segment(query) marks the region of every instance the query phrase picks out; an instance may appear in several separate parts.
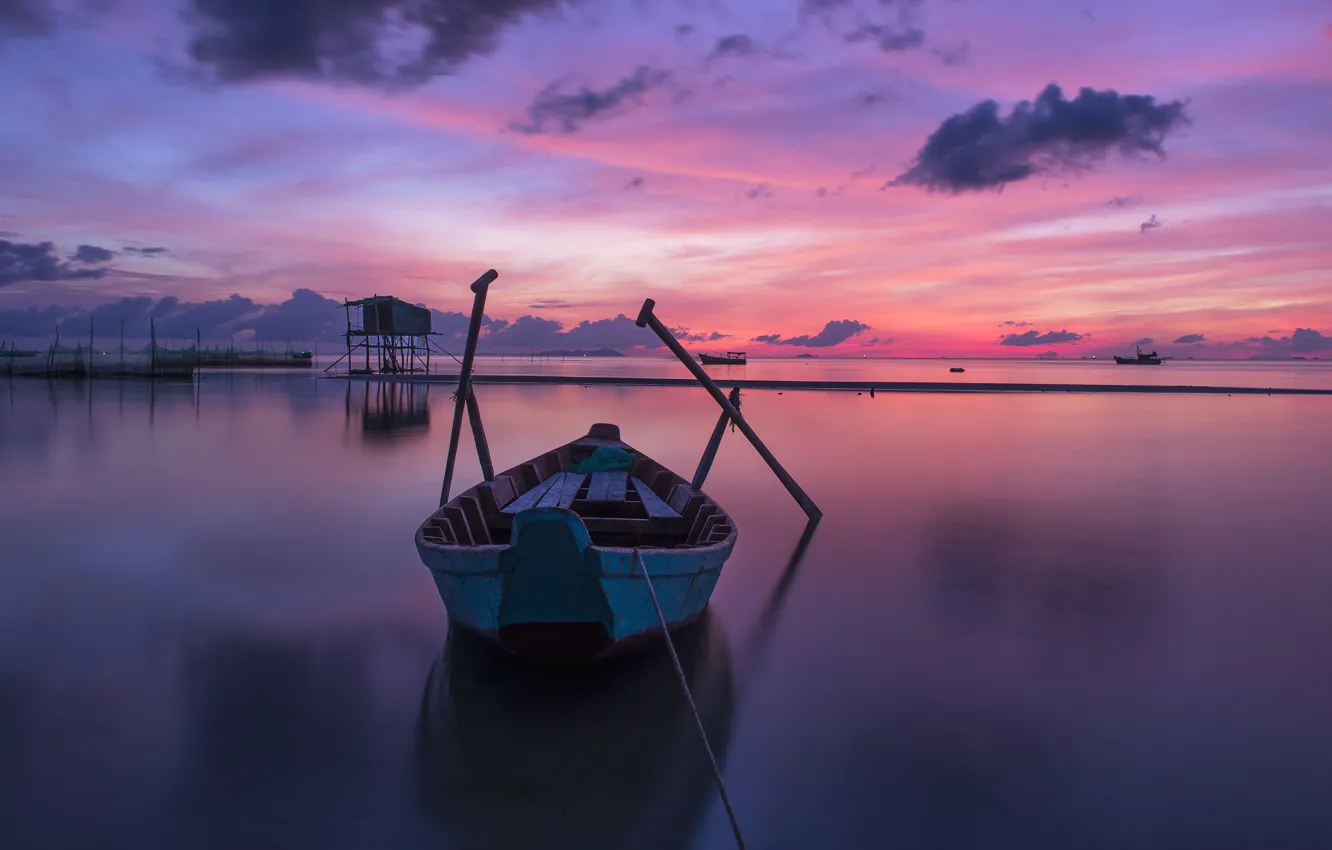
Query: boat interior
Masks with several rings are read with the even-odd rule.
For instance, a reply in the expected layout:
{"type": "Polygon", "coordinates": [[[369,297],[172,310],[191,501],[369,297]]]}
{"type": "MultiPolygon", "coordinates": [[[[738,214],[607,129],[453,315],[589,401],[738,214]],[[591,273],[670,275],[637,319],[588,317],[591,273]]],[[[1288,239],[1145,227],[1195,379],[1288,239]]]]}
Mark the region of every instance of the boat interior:
{"type": "Polygon", "coordinates": [[[594,424],[587,435],[504,472],[459,494],[428,519],[421,530],[425,541],[439,545],[459,546],[509,544],[516,515],[537,506],[569,509],[580,517],[596,547],[694,548],[723,543],[735,530],[730,517],[705,494],[693,491],[689,482],[621,441],[618,425],[594,424]],[[603,446],[635,454],[631,468],[580,472],[575,469],[603,446]]]}

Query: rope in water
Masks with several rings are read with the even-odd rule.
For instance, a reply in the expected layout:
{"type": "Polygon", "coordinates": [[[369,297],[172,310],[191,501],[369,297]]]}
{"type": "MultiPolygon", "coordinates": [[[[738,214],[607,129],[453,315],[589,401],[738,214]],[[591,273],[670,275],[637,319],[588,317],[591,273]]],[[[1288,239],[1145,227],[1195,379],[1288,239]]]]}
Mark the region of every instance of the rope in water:
{"type": "Polygon", "coordinates": [[[716,781],[722,801],[739,848],[744,850],[745,844],[740,827],[729,798],[722,775],[717,763],[701,718],[695,703],[675,647],[665,618],[641,553],[636,548],[635,559],[644,578],[655,610],[662,628],[665,641],[684,695],[694,719],[706,754],[716,781]]]}

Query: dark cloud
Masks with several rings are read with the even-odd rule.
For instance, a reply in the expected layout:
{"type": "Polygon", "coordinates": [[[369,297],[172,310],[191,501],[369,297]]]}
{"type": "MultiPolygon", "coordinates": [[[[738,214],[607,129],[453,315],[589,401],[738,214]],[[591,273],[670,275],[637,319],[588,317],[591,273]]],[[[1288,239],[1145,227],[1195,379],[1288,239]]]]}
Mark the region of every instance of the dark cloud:
{"type": "Polygon", "coordinates": [[[288,339],[304,341],[339,336],[346,330],[345,313],[341,302],[326,298],[313,290],[302,288],[294,291],[289,299],[279,304],[266,307],[260,314],[246,325],[265,340],[279,340],[288,339]]]}
{"type": "Polygon", "coordinates": [[[1308,328],[1297,328],[1292,335],[1275,338],[1268,336],[1247,338],[1243,343],[1259,345],[1259,353],[1255,356],[1260,359],[1285,358],[1297,355],[1304,355],[1332,351],[1332,336],[1324,335],[1320,331],[1308,328]]]}
{"type": "Polygon", "coordinates": [[[17,37],[47,35],[54,29],[55,19],[54,12],[44,0],[0,0],[0,43],[5,35],[11,35],[17,37]]]}
{"type": "Polygon", "coordinates": [[[1145,233],[1149,230],[1157,228],[1161,226],[1162,222],[1158,220],[1155,214],[1152,214],[1148,220],[1141,223],[1140,226],[1140,233],[1145,233]]]}
{"type": "Polygon", "coordinates": [[[574,92],[563,92],[561,81],[553,82],[537,94],[528,108],[525,122],[511,122],[510,128],[526,134],[553,132],[575,133],[587,120],[637,102],[648,92],[666,85],[671,81],[671,72],[640,65],[630,74],[604,90],[599,91],[584,87],[574,92]]]}
{"type": "Polygon", "coordinates": [[[845,319],[829,321],[820,332],[814,335],[803,335],[782,339],[779,334],[767,334],[754,337],[754,341],[777,345],[788,345],[806,347],[828,347],[837,345],[867,330],[872,326],[853,320],[845,319]]]}
{"type": "Polygon", "coordinates": [[[707,59],[712,60],[728,57],[752,57],[764,54],[765,50],[757,41],[750,36],[742,33],[736,33],[718,38],[707,59]]]}
{"type": "Polygon", "coordinates": [[[1332,350],[1332,337],[1326,336],[1314,329],[1297,328],[1291,338],[1282,338],[1282,342],[1287,342],[1294,353],[1308,353],[1332,350]]]}
{"type": "Polygon", "coordinates": [[[712,50],[706,58],[705,63],[709,65],[715,61],[727,58],[741,58],[798,59],[800,55],[780,48],[765,46],[747,34],[736,33],[718,38],[712,50]]]}
{"type": "Polygon", "coordinates": [[[1008,320],[999,324],[1000,327],[1030,327],[1034,323],[1027,321],[1022,321],[1008,320]]]}
{"type": "Polygon", "coordinates": [[[393,89],[419,85],[434,77],[454,73],[473,58],[489,55],[496,49],[504,31],[531,16],[556,12],[572,3],[565,0],[305,0],[289,2],[268,0],[193,0],[184,18],[192,33],[187,50],[196,72],[206,79],[234,83],[274,78],[301,78],[361,84],[393,89]]]}
{"type": "Polygon", "coordinates": [[[1205,335],[1201,333],[1196,333],[1192,334],[1186,334],[1173,341],[1177,344],[1197,344],[1205,341],[1205,335]]]}
{"type": "Polygon", "coordinates": [[[623,190],[632,190],[641,189],[644,185],[644,178],[641,176],[635,176],[626,183],[623,190]]]}
{"type": "Polygon", "coordinates": [[[774,194],[770,187],[766,184],[761,184],[749,189],[746,193],[746,197],[752,200],[767,198],[771,198],[774,194]]]}
{"type": "Polygon", "coordinates": [[[954,67],[966,65],[970,60],[972,48],[970,41],[964,40],[958,43],[950,45],[939,45],[932,48],[932,52],[947,66],[954,67]]]}
{"type": "Polygon", "coordinates": [[[870,90],[856,94],[856,102],[862,107],[870,107],[882,104],[897,102],[901,98],[895,91],[889,90],[870,90]]]}
{"type": "Polygon", "coordinates": [[[83,244],[78,246],[75,253],[69,258],[73,261],[83,264],[100,264],[108,262],[116,256],[116,252],[97,246],[83,244]]]}
{"type": "Polygon", "coordinates": [[[1144,337],[1135,341],[1135,345],[1150,345],[1154,343],[1154,338],[1144,337]]]}
{"type": "MultiPolygon", "coordinates": [[[[159,300],[146,296],[127,297],[100,305],[90,310],[76,312],[61,322],[60,329],[63,335],[83,338],[93,332],[105,339],[117,336],[123,323],[127,337],[144,338],[149,336],[151,322],[166,317],[181,305],[176,297],[165,297],[159,300]]],[[[188,336],[193,337],[195,332],[191,327],[188,336]]]]}
{"type": "Polygon", "coordinates": [[[167,338],[190,338],[197,333],[203,337],[216,339],[231,336],[239,326],[245,325],[244,319],[254,317],[265,309],[248,298],[236,293],[225,299],[183,304],[163,317],[157,324],[157,333],[167,338]]]}
{"type": "Polygon", "coordinates": [[[1120,208],[1124,208],[1136,205],[1142,201],[1142,196],[1114,196],[1108,202],[1109,205],[1115,206],[1120,208]]]}
{"type": "Polygon", "coordinates": [[[613,318],[582,322],[566,331],[562,322],[529,315],[520,317],[512,322],[495,320],[490,330],[483,338],[484,347],[490,350],[505,348],[570,349],[590,350],[600,348],[623,350],[635,347],[658,348],[662,344],[655,336],[636,325],[634,320],[620,314],[613,318]]]}
{"type": "MultiPolygon", "coordinates": [[[[57,256],[52,242],[32,243],[22,243],[0,240],[0,287],[17,283],[99,278],[105,275],[106,268],[74,268],[57,256]]],[[[79,246],[81,250],[95,246],[79,246]]],[[[80,260],[80,262],[99,262],[95,261],[80,260]]]]}
{"type": "Polygon", "coordinates": [[[869,166],[850,173],[850,179],[855,180],[872,175],[876,170],[876,166],[872,165],[869,166]]]}
{"type": "Polygon", "coordinates": [[[0,231],[0,238],[10,239],[19,237],[21,234],[17,232],[13,231],[0,231]]]}
{"type": "Polygon", "coordinates": [[[134,247],[126,247],[122,249],[124,253],[132,254],[144,257],[154,258],[168,253],[168,249],[164,247],[148,247],[144,248],[134,247]]]}
{"type": "Polygon", "coordinates": [[[714,342],[730,338],[731,334],[725,334],[717,331],[709,332],[692,333],[686,328],[671,328],[671,332],[676,339],[683,341],[696,343],[703,342],[714,342]]]}
{"type": "Polygon", "coordinates": [[[845,35],[846,41],[854,43],[872,40],[883,52],[899,52],[919,48],[925,41],[925,32],[918,27],[899,24],[881,24],[866,22],[845,35]]]}
{"type": "Polygon", "coordinates": [[[51,305],[42,307],[15,308],[0,310],[0,337],[17,337],[28,338],[49,336],[61,322],[78,311],[73,309],[51,305]]]}
{"type": "Polygon", "coordinates": [[[1083,88],[1073,100],[1066,99],[1060,87],[1052,83],[1033,101],[1020,101],[1007,116],[1001,116],[998,103],[990,99],[947,119],[930,135],[909,169],[884,186],[917,186],[953,193],[974,190],[998,189],[1036,174],[1087,168],[1116,148],[1124,156],[1153,153],[1164,157],[1163,141],[1169,133],[1189,123],[1183,102],[1158,103],[1154,97],[1142,95],[1120,95],[1117,91],[1083,88]]]}
{"type": "Polygon", "coordinates": [[[674,29],[675,37],[682,38],[687,37],[695,32],[696,28],[693,24],[678,24],[674,29]]]}
{"type": "Polygon", "coordinates": [[[1000,340],[999,344],[1005,346],[1025,347],[1039,345],[1045,345],[1069,343],[1075,343],[1086,338],[1087,334],[1076,333],[1065,330],[1042,332],[1035,330],[1030,330],[1020,334],[1015,333],[1006,335],[1000,340]]]}
{"type": "Polygon", "coordinates": [[[541,299],[528,305],[529,309],[555,309],[566,308],[572,306],[570,302],[560,299],[541,299]]]}

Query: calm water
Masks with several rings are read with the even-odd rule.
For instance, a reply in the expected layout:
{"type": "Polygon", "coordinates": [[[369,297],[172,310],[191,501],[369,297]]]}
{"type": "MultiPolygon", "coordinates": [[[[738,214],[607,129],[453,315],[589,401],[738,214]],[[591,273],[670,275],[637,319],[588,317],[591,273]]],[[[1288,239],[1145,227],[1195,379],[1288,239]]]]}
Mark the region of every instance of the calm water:
{"type": "MultiPolygon", "coordinates": [[[[728,434],[707,489],[735,515],[741,535],[702,626],[681,640],[681,653],[751,848],[1325,848],[1332,845],[1332,398],[752,393],[743,402],[750,421],[826,513],[802,561],[789,570],[804,518],[740,435],[728,434]]],[[[444,610],[411,542],[436,500],[448,435],[449,387],[385,389],[273,374],[209,376],[199,385],[0,381],[0,848],[174,847],[669,848],[731,846],[730,833],[667,662],[659,651],[571,679],[516,669],[448,631],[444,610]]],[[[628,441],[688,474],[717,415],[702,390],[491,386],[478,392],[498,468],[580,435],[591,421],[618,421],[628,441]]],[[[466,453],[457,480],[466,487],[479,473],[466,453]]]]}

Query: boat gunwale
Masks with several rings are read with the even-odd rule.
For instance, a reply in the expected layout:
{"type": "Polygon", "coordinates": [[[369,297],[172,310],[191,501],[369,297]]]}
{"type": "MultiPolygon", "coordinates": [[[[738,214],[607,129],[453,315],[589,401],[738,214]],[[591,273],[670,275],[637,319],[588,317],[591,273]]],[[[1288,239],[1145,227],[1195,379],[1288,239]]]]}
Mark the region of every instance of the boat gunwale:
{"type": "MultiPolygon", "coordinates": [[[[500,554],[512,547],[513,543],[448,543],[426,538],[425,531],[431,523],[443,518],[447,508],[461,508],[461,500],[468,496],[475,498],[478,488],[502,476],[511,476],[524,466],[537,463],[546,456],[577,445],[601,447],[606,446],[620,448],[652,463],[678,478],[688,486],[688,481],[665,465],[620,439],[592,438],[590,433],[566,442],[498,473],[491,479],[479,482],[459,492],[424,519],[415,531],[414,542],[418,551],[450,553],[500,554]]],[[[726,547],[733,547],[739,533],[733,517],[722,505],[702,490],[695,490],[690,486],[691,494],[702,495],[716,510],[713,516],[722,516],[731,529],[726,537],[720,540],[691,545],[663,546],[645,546],[601,545],[593,542],[589,548],[596,551],[614,554],[640,553],[647,559],[655,560],[654,553],[670,553],[694,555],[710,554],[726,547]]],[[[429,566],[430,571],[453,575],[479,576],[502,574],[505,570],[448,570],[429,566]]],[[[658,573],[662,576],[695,574],[699,571],[684,573],[658,573]]],[[[635,572],[623,577],[638,576],[635,572]]],[[[575,513],[581,523],[584,518],[575,513]]]]}

